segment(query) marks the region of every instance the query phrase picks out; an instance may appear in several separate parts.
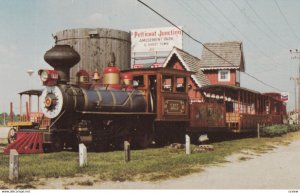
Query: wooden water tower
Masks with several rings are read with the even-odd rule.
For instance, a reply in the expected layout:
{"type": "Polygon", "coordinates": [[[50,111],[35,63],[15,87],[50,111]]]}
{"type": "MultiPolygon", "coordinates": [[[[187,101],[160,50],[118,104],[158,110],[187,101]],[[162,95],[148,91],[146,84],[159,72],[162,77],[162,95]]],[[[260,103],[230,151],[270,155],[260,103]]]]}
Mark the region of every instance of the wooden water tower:
{"type": "Polygon", "coordinates": [[[80,55],[81,60],[78,64],[71,68],[70,77],[72,82],[76,82],[76,75],[79,70],[83,69],[87,71],[91,76],[96,69],[102,72],[104,68],[110,63],[111,58],[111,54],[114,53],[115,57],[115,65],[119,67],[121,70],[126,69],[130,69],[131,47],[130,33],[128,32],[113,29],[97,28],[81,28],[77,29],[67,29],[53,34],[54,39],[56,45],[61,45],[66,44],[72,46],[80,55]]]}

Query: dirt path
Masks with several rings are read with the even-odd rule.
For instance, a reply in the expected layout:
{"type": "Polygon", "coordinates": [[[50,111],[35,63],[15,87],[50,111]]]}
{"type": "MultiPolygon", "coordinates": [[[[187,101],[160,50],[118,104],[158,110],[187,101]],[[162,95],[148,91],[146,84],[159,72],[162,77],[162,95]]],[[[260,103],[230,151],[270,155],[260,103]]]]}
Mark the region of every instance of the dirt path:
{"type": "Polygon", "coordinates": [[[129,188],[133,189],[137,188],[139,189],[143,188],[150,189],[158,188],[163,189],[167,188],[170,189],[300,189],[300,139],[298,139],[287,146],[281,146],[268,153],[259,156],[249,155],[253,158],[245,161],[240,161],[241,155],[236,155],[229,158],[232,162],[219,166],[209,167],[203,172],[175,179],[156,183],[142,182],[129,182],[115,183],[109,182],[101,184],[95,184],[95,188],[129,188]]]}
{"type": "Polygon", "coordinates": [[[300,139],[297,139],[287,146],[281,146],[266,154],[256,155],[250,152],[246,152],[228,157],[229,162],[218,166],[213,166],[208,168],[203,172],[175,179],[159,182],[95,182],[93,177],[60,178],[56,179],[43,179],[33,186],[39,189],[81,189],[79,188],[86,189],[300,189],[300,139]],[[91,182],[81,186],[77,184],[91,182]],[[244,158],[244,162],[240,160],[244,158]]]}

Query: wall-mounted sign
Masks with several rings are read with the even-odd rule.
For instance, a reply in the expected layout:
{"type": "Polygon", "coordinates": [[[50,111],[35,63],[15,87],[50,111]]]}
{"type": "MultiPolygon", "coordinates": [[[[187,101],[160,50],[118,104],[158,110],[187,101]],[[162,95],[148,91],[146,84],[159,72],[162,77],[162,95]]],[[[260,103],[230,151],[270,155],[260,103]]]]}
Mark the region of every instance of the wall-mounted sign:
{"type": "Polygon", "coordinates": [[[185,101],[183,100],[169,100],[169,99],[164,102],[164,112],[167,114],[184,114],[185,112],[185,101]]]}
{"type": "Polygon", "coordinates": [[[151,52],[170,51],[172,50],[174,46],[179,48],[182,49],[182,30],[181,32],[182,27],[178,27],[181,29],[179,29],[175,27],[164,27],[162,28],[155,28],[141,29],[137,29],[131,30],[131,52],[135,53],[138,52],[151,52]]]}

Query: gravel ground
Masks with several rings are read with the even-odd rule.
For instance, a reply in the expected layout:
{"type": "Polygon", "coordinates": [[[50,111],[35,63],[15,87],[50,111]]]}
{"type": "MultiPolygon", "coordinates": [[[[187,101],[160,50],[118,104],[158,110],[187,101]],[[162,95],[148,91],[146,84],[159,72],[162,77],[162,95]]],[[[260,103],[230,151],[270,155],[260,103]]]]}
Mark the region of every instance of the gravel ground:
{"type": "Polygon", "coordinates": [[[110,182],[99,184],[95,184],[93,188],[122,189],[202,189],[300,189],[300,139],[297,139],[287,146],[281,146],[268,153],[259,155],[251,154],[251,152],[246,154],[238,154],[228,157],[229,163],[218,166],[209,167],[203,172],[179,178],[156,183],[144,182],[119,182],[121,183],[110,182]],[[242,161],[240,160],[241,156],[245,157],[247,155],[248,160],[242,161]]]}

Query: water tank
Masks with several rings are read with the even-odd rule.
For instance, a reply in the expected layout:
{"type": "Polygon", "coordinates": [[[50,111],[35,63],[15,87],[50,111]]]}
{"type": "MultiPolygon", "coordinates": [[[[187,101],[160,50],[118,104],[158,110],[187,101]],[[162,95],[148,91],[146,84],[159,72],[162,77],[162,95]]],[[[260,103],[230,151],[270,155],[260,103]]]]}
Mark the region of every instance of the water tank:
{"type": "Polygon", "coordinates": [[[73,47],[79,54],[81,59],[79,63],[71,68],[70,77],[72,82],[76,82],[76,75],[79,70],[83,69],[87,71],[91,76],[97,68],[101,73],[107,65],[111,62],[111,54],[114,53],[115,57],[115,66],[117,66],[122,70],[130,68],[131,48],[130,33],[128,32],[113,29],[97,28],[92,29],[90,28],[80,28],[78,29],[68,29],[61,31],[57,32],[53,34],[55,41],[55,45],[69,45],[73,47]]]}

